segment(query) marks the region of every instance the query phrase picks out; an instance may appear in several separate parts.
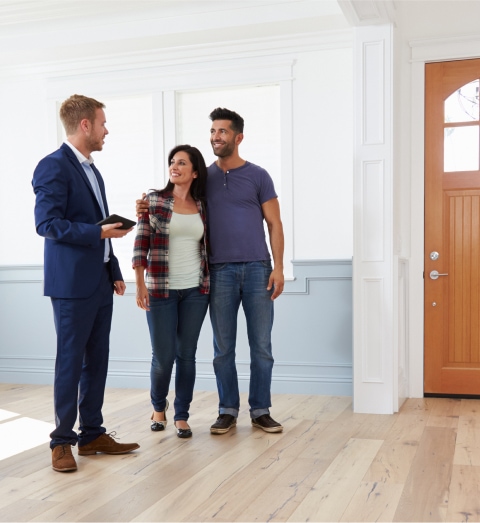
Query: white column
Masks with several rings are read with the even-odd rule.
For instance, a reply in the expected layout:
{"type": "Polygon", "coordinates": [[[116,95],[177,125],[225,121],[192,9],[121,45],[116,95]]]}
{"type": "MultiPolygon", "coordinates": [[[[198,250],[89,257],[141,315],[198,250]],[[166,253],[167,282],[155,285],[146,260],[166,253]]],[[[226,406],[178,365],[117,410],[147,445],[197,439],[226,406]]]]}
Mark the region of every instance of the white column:
{"type": "Polygon", "coordinates": [[[353,268],[353,302],[354,317],[353,336],[354,412],[393,413],[398,407],[396,378],[394,333],[396,329],[395,323],[393,253],[393,211],[392,123],[393,27],[389,25],[355,27],[354,58],[355,69],[354,80],[355,141],[354,148],[354,245],[353,268]]]}

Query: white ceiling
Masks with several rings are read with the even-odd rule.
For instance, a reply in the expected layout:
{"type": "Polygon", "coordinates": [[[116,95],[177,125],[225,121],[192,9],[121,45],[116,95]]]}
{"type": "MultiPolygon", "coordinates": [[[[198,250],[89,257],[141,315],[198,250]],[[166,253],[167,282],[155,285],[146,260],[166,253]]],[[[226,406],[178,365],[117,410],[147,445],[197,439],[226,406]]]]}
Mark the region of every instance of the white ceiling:
{"type": "Polygon", "coordinates": [[[152,17],[156,19],[222,12],[228,16],[232,14],[240,15],[243,10],[268,8],[271,12],[272,16],[301,18],[307,16],[326,16],[342,14],[336,0],[0,0],[0,26],[5,26],[34,23],[46,21],[71,22],[77,19],[84,19],[100,17],[110,17],[114,20],[140,20],[152,17]]]}
{"type": "Polygon", "coordinates": [[[337,0],[0,0],[0,66],[17,66],[75,58],[81,54],[86,58],[95,56],[137,52],[153,49],[174,48],[196,45],[222,43],[254,38],[264,38],[347,29],[349,25],[337,0]]]}
{"type": "Polygon", "coordinates": [[[395,0],[0,0],[0,67],[19,67],[79,58],[88,60],[101,56],[111,56],[155,50],[186,48],[195,45],[224,45],[230,42],[240,43],[248,39],[274,38],[323,32],[343,31],[353,25],[384,23],[390,19],[395,7],[395,0]]]}

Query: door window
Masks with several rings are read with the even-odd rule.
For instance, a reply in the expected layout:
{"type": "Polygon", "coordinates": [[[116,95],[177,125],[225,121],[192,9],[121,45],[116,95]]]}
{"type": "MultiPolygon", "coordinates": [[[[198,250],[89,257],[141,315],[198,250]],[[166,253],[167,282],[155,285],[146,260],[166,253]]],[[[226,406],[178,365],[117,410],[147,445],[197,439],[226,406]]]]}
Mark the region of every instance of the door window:
{"type": "Polygon", "coordinates": [[[479,80],[477,79],[455,90],[446,100],[444,104],[444,172],[479,170],[480,166],[479,153],[480,148],[479,123],[479,80]]]}

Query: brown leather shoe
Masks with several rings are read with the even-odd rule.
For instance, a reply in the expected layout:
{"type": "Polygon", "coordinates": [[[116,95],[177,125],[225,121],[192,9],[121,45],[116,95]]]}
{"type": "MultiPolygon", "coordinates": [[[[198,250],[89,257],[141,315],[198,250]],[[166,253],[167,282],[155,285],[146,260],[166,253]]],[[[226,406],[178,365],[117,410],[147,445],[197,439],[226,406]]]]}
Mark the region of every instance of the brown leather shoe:
{"type": "Polygon", "coordinates": [[[140,447],[137,443],[117,443],[114,438],[117,432],[113,432],[109,434],[104,433],[88,444],[78,447],[78,455],[93,455],[97,453],[114,454],[124,454],[137,449],[140,447]]]}
{"type": "Polygon", "coordinates": [[[75,471],[77,470],[77,465],[73,455],[71,445],[66,444],[64,445],[58,445],[52,449],[52,468],[56,471],[62,472],[75,471]]]}

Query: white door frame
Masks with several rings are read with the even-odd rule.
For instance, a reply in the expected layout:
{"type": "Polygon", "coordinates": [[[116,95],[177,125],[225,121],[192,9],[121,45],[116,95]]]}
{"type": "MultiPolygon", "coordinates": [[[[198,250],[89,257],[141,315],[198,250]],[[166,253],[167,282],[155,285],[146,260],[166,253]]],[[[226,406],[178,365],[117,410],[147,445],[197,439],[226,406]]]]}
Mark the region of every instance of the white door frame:
{"type": "Polygon", "coordinates": [[[460,38],[433,39],[410,42],[411,50],[411,126],[410,130],[411,170],[411,238],[409,305],[409,365],[410,397],[423,397],[424,393],[424,316],[423,312],[424,304],[423,278],[424,264],[424,125],[425,105],[424,101],[425,87],[425,64],[429,62],[479,58],[480,37],[458,37],[460,38]]]}

